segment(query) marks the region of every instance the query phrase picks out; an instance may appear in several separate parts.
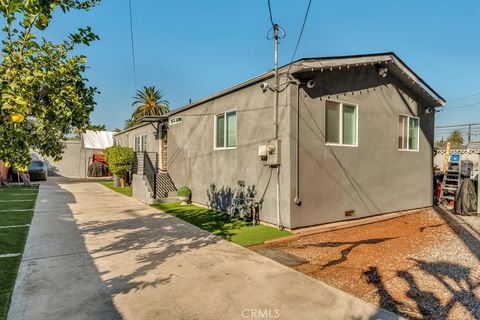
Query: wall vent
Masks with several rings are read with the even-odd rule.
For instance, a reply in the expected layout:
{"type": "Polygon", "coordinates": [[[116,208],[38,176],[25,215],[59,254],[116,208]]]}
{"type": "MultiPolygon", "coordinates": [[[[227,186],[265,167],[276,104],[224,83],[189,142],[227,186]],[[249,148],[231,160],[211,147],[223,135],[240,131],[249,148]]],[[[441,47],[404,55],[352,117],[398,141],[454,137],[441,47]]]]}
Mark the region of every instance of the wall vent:
{"type": "Polygon", "coordinates": [[[347,217],[351,217],[356,215],[356,214],[355,210],[348,210],[350,211],[345,211],[345,216],[347,217]]]}
{"type": "Polygon", "coordinates": [[[180,117],[177,117],[170,119],[169,124],[172,125],[178,124],[182,122],[182,118],[180,117]]]}

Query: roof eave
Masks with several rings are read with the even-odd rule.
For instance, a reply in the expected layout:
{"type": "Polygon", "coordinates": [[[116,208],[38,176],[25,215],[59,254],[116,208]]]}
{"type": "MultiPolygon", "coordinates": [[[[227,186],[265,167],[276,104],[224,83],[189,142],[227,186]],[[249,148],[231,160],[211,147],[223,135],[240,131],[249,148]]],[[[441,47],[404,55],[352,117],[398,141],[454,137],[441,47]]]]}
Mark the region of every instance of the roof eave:
{"type": "Polygon", "coordinates": [[[418,86],[421,91],[436,102],[436,107],[444,106],[446,102],[444,98],[442,97],[400,59],[393,53],[389,53],[387,54],[381,54],[361,56],[351,56],[335,58],[336,57],[331,57],[324,59],[316,58],[300,59],[293,63],[293,67],[290,68],[290,73],[295,74],[320,70],[329,70],[363,66],[379,64],[386,64],[393,63],[399,70],[408,79],[418,86]],[[342,63],[335,62],[335,59],[342,60],[342,63]]]}
{"type": "MultiPolygon", "coordinates": [[[[279,73],[291,72],[289,73],[300,72],[304,72],[309,71],[308,68],[304,68],[295,70],[295,66],[309,61],[315,61],[330,62],[336,60],[351,61],[352,65],[359,65],[368,63],[383,62],[392,62],[404,72],[409,77],[422,88],[421,89],[437,103],[436,107],[445,106],[446,100],[442,97],[433,89],[420,77],[412,70],[393,52],[357,55],[343,56],[335,56],[319,58],[302,58],[290,64],[285,65],[279,68],[279,73]],[[360,59],[368,60],[364,62],[359,62],[360,59]]],[[[221,91],[215,94],[206,97],[202,99],[173,110],[163,115],[163,116],[167,118],[176,114],[212,100],[243,88],[250,85],[267,79],[273,77],[273,70],[269,70],[269,71],[221,91]]],[[[343,62],[343,64],[329,65],[330,68],[346,67],[349,65],[343,62]]]]}

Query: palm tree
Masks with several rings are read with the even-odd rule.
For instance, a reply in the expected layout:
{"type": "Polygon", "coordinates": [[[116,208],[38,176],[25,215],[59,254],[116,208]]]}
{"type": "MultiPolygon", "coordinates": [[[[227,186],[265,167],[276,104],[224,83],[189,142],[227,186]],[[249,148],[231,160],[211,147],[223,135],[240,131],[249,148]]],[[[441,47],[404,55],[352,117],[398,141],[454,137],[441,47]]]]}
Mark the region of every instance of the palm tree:
{"type": "Polygon", "coordinates": [[[129,128],[134,126],[140,123],[136,120],[132,118],[125,120],[125,128],[129,128]]]}
{"type": "Polygon", "coordinates": [[[166,100],[162,100],[163,94],[153,86],[149,87],[144,86],[142,90],[138,90],[133,102],[131,106],[137,106],[132,115],[132,119],[137,120],[145,116],[159,116],[168,112],[169,110],[169,102],[166,100]]]}
{"type": "Polygon", "coordinates": [[[447,141],[443,140],[443,138],[442,136],[442,140],[438,141],[435,142],[435,148],[442,150],[446,149],[447,141]]]}
{"type": "Polygon", "coordinates": [[[458,129],[456,129],[452,131],[451,132],[447,140],[447,141],[451,143],[453,149],[454,148],[458,148],[464,144],[464,139],[460,130],[458,129]]]}

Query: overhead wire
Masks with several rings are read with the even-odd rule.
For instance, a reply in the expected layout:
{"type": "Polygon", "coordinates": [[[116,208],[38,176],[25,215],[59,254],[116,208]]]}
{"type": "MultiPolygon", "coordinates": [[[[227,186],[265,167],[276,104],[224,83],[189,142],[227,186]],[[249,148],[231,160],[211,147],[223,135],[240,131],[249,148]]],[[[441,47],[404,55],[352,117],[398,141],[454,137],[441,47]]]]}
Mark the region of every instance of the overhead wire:
{"type": "Polygon", "coordinates": [[[465,99],[477,96],[480,96],[480,93],[476,93],[472,94],[464,96],[459,97],[452,99],[447,100],[450,102],[451,102],[465,99]]]}
{"type": "Polygon", "coordinates": [[[273,28],[274,25],[272,13],[270,0],[266,1],[268,2],[269,15],[271,24],[273,28]]]}
{"type": "Polygon", "coordinates": [[[287,73],[288,74],[290,70],[298,49],[300,42],[302,38],[303,33],[308,17],[309,11],[311,6],[312,0],[309,0],[308,4],[304,17],[302,25],[296,45],[290,61],[290,64],[287,73]]]}
{"type": "Polygon", "coordinates": [[[137,86],[137,76],[136,67],[135,50],[134,41],[133,24],[132,11],[132,7],[131,0],[128,0],[129,6],[130,29],[131,46],[132,56],[133,74],[135,90],[136,91],[138,87],[137,86]]]}
{"type": "Polygon", "coordinates": [[[450,107],[446,107],[439,111],[446,111],[460,109],[469,107],[476,106],[480,105],[480,102],[475,102],[477,103],[474,103],[462,105],[450,107]]]}

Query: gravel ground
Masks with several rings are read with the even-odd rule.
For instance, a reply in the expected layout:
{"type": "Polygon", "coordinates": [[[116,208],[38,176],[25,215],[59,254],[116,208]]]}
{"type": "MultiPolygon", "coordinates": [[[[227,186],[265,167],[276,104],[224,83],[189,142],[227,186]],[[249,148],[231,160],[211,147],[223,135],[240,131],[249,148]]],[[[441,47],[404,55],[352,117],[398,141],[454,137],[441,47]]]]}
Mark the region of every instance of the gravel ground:
{"type": "Polygon", "coordinates": [[[268,248],[292,255],[308,262],[293,267],[297,270],[364,299],[407,318],[418,319],[480,319],[480,217],[457,216],[443,211],[427,210],[421,212],[373,224],[306,236],[290,242],[258,246],[252,249],[261,252],[268,248]]]}

